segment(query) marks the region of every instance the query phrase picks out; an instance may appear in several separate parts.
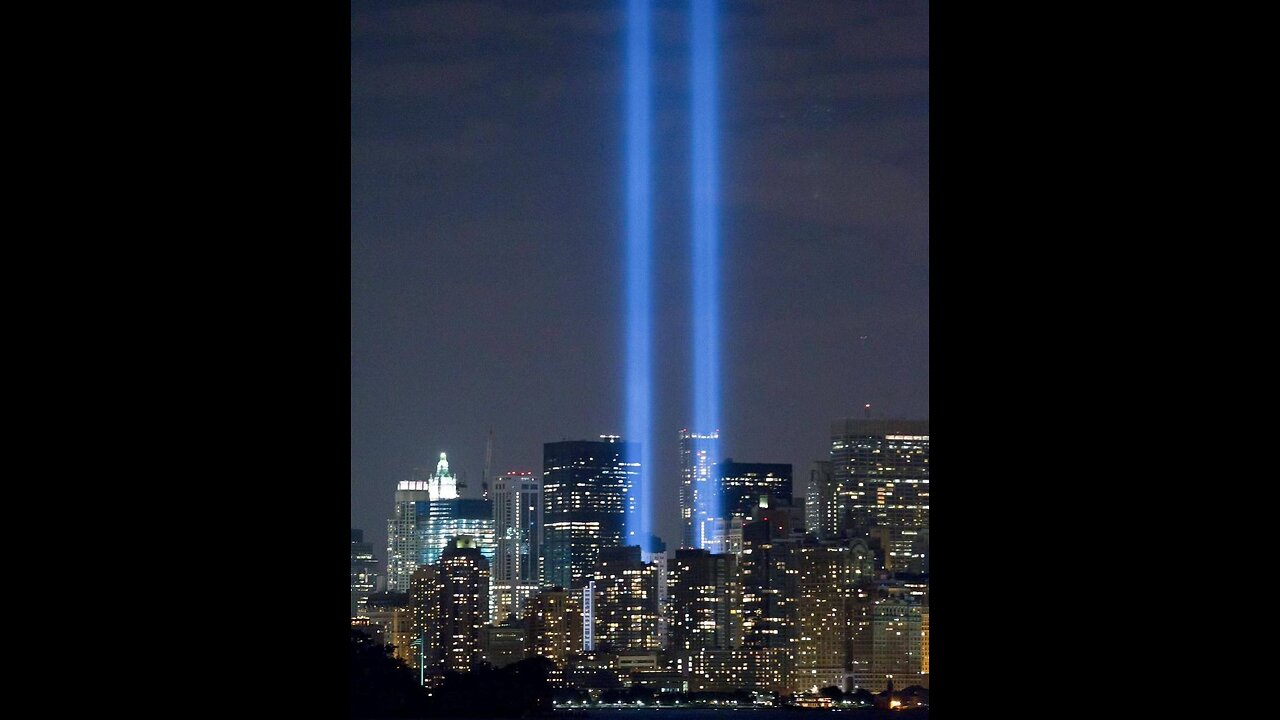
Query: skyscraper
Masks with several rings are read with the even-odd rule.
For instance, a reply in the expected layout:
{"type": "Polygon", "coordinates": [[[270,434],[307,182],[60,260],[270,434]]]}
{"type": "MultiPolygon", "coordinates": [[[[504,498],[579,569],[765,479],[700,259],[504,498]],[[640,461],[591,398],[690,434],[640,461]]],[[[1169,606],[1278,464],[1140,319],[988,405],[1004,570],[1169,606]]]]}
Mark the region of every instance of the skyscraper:
{"type": "Polygon", "coordinates": [[[872,621],[872,648],[871,679],[867,687],[874,692],[882,692],[891,677],[895,687],[900,688],[927,683],[924,660],[926,636],[924,632],[927,608],[921,604],[905,598],[884,600],[875,605],[872,621]]]}
{"type": "Polygon", "coordinates": [[[542,483],[530,472],[512,472],[492,480],[490,490],[493,506],[493,515],[496,546],[493,566],[492,589],[494,600],[495,621],[500,622],[512,614],[519,618],[523,616],[524,605],[540,586],[542,574],[541,557],[543,510],[542,483]]]}
{"type": "Polygon", "coordinates": [[[723,513],[725,517],[735,514],[750,516],[761,506],[760,500],[762,496],[779,500],[787,505],[791,505],[793,485],[791,463],[738,463],[729,458],[714,464],[713,475],[718,483],[723,500],[723,513]]]}
{"type": "Polygon", "coordinates": [[[660,650],[658,631],[659,604],[657,567],[652,563],[642,562],[640,546],[625,546],[612,548],[602,548],[594,575],[595,585],[595,619],[594,638],[595,648],[612,652],[660,650]]]}
{"type": "Polygon", "coordinates": [[[712,466],[712,481],[720,499],[720,513],[710,519],[709,541],[706,547],[714,553],[740,552],[740,541],[743,522],[758,517],[762,509],[792,505],[792,465],[776,463],[738,463],[729,458],[712,466]]]}
{"type": "Polygon", "coordinates": [[[420,563],[421,547],[418,526],[420,520],[425,520],[430,510],[430,494],[428,481],[419,479],[399,481],[394,498],[395,503],[393,517],[388,520],[387,577],[387,590],[401,593],[408,592],[410,584],[410,576],[420,563]]]}
{"type": "Polygon", "coordinates": [[[717,504],[718,494],[713,492],[711,467],[719,457],[719,439],[718,430],[707,434],[701,434],[682,429],[679,434],[681,481],[679,502],[682,524],[681,548],[706,548],[712,539],[715,519],[720,513],[717,504]]]}
{"type": "Polygon", "coordinates": [[[429,501],[425,515],[420,515],[418,524],[419,550],[418,565],[433,565],[437,563],[454,538],[464,535],[470,536],[486,560],[491,561],[495,558],[496,546],[495,522],[491,502],[477,498],[456,498],[429,501]]]}
{"type": "Polygon", "coordinates": [[[726,651],[735,647],[740,630],[738,613],[739,591],[736,559],[733,555],[712,553],[701,549],[679,549],[668,563],[668,590],[671,615],[669,619],[670,652],[678,670],[697,673],[700,669],[699,658],[705,654],[701,651],[726,651]]]}
{"type": "Polygon", "coordinates": [[[352,618],[365,616],[368,596],[376,590],[378,576],[377,571],[377,560],[373,553],[372,544],[363,541],[363,530],[351,528],[351,578],[350,583],[351,601],[350,610],[352,618]]]}
{"type": "Polygon", "coordinates": [[[417,567],[436,564],[453,538],[463,535],[471,536],[487,560],[492,560],[495,552],[494,521],[490,502],[482,499],[468,499],[459,497],[457,490],[459,486],[456,475],[450,471],[446,453],[442,452],[434,471],[415,470],[412,480],[399,481],[395,496],[395,514],[388,522],[388,589],[398,592],[408,592],[410,584],[410,576],[417,567]]]}
{"type": "Polygon", "coordinates": [[[428,559],[424,557],[423,526],[429,526],[438,521],[447,510],[445,506],[435,506],[436,501],[458,498],[456,476],[450,472],[446,454],[442,451],[434,472],[415,470],[412,479],[400,481],[396,488],[394,516],[388,521],[388,590],[408,593],[411,573],[420,565],[433,563],[439,556],[434,554],[428,559]]]}
{"type": "Polygon", "coordinates": [[[863,420],[850,418],[832,422],[832,474],[839,511],[839,528],[843,533],[860,537],[879,536],[884,553],[885,570],[893,572],[923,573],[926,565],[929,516],[929,424],[927,420],[863,420]]]}
{"type": "Polygon", "coordinates": [[[528,655],[545,657],[557,664],[557,671],[553,675],[553,681],[559,682],[563,679],[562,669],[570,655],[583,652],[582,591],[558,589],[544,589],[532,598],[526,607],[525,621],[528,655]]]}
{"type": "Polygon", "coordinates": [[[831,460],[813,462],[810,470],[805,497],[806,532],[819,539],[831,539],[839,536],[839,514],[831,460]]]}
{"type": "Polygon", "coordinates": [[[846,678],[853,669],[852,645],[857,628],[856,604],[859,588],[866,586],[871,579],[872,557],[864,540],[858,539],[850,541],[806,541],[795,550],[797,577],[794,606],[795,623],[793,644],[795,659],[793,689],[798,692],[833,686],[844,688],[846,678]]]}
{"type": "Polygon", "coordinates": [[[743,547],[739,562],[740,569],[742,648],[751,651],[748,657],[751,685],[780,692],[790,690],[794,661],[793,646],[795,623],[795,606],[799,542],[791,532],[791,518],[788,512],[771,512],[743,525],[743,547]]]}
{"type": "Polygon", "coordinates": [[[489,621],[489,564],[470,537],[462,536],[454,539],[444,551],[437,565],[421,567],[413,576],[413,602],[416,608],[417,632],[425,638],[426,666],[434,671],[466,672],[481,658],[480,637],[481,629],[489,621]]]}
{"type": "Polygon", "coordinates": [[[607,435],[596,441],[564,441],[544,444],[543,500],[544,504],[543,548],[543,585],[578,589],[592,576],[601,547],[616,547],[623,544],[626,513],[632,510],[632,489],[638,473],[638,449],[635,443],[621,442],[618,436],[607,435]]]}

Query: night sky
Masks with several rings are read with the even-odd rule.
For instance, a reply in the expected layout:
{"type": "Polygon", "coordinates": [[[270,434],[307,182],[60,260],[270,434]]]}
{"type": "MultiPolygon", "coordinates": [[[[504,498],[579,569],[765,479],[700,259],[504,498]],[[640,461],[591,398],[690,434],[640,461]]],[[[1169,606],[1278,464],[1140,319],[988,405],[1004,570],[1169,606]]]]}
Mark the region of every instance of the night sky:
{"type": "MultiPolygon", "coordinates": [[[[351,519],[383,558],[395,483],[445,450],[478,495],[488,430],[495,431],[494,470],[541,469],[542,442],[623,433],[624,1],[352,3],[351,56],[351,519]]],[[[792,462],[799,495],[811,461],[827,458],[829,420],[873,407],[874,416],[929,417],[929,7],[925,2],[721,1],[722,448],[738,462],[792,462]]],[[[670,547],[676,544],[677,432],[688,425],[690,408],[688,1],[655,4],[654,437],[655,524],[670,547]]]]}

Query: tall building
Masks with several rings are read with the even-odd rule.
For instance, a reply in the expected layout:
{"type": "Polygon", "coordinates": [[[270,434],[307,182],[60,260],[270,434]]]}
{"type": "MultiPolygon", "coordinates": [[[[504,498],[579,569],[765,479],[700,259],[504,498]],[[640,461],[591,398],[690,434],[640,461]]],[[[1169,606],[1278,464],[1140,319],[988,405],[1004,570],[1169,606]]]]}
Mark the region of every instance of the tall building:
{"type": "Polygon", "coordinates": [[[398,483],[395,493],[394,516],[388,520],[387,585],[389,591],[408,593],[411,575],[419,564],[420,552],[420,541],[418,531],[419,518],[426,519],[430,506],[430,496],[427,482],[423,480],[403,480],[398,483]]]}
{"type": "Polygon", "coordinates": [[[641,561],[641,546],[625,546],[614,548],[602,548],[595,572],[594,643],[595,649],[614,653],[660,649],[658,631],[659,607],[657,565],[641,561]]]}
{"type": "Polygon", "coordinates": [[[493,567],[492,589],[494,596],[495,621],[504,621],[510,614],[522,619],[526,602],[539,589],[542,575],[541,556],[543,511],[542,481],[530,472],[512,472],[494,479],[489,490],[493,505],[493,515],[496,544],[493,567]]]}
{"type": "Polygon", "coordinates": [[[481,628],[489,623],[489,565],[472,538],[463,536],[454,539],[444,551],[437,565],[420,568],[414,576],[417,633],[425,637],[426,666],[433,672],[447,671],[466,672],[481,658],[480,639],[481,628]]]}
{"type": "Polygon", "coordinates": [[[363,541],[363,530],[351,528],[351,570],[350,589],[351,595],[350,612],[352,618],[366,616],[368,596],[376,590],[378,582],[377,561],[373,553],[372,544],[363,541]]]}
{"type": "Polygon", "coordinates": [[[411,574],[409,595],[412,612],[414,638],[420,643],[414,647],[410,664],[424,672],[428,671],[437,677],[443,670],[443,641],[439,630],[444,610],[442,603],[442,578],[437,565],[421,565],[411,574]]]}
{"type": "Polygon", "coordinates": [[[704,651],[726,651],[735,648],[740,630],[738,613],[739,591],[736,557],[726,554],[713,554],[703,549],[679,549],[668,563],[668,589],[670,606],[669,629],[669,650],[678,671],[697,674],[700,669],[698,661],[704,651]]]}
{"type": "Polygon", "coordinates": [[[723,512],[726,517],[735,514],[751,517],[759,507],[769,507],[761,502],[763,497],[777,500],[786,505],[791,505],[793,488],[792,465],[788,463],[738,463],[729,458],[714,465],[713,475],[719,486],[723,501],[723,512]]]}
{"type": "Polygon", "coordinates": [[[741,648],[752,651],[749,656],[751,685],[778,692],[785,692],[791,689],[794,664],[793,643],[795,636],[795,602],[797,595],[797,570],[799,541],[791,532],[792,516],[776,507],[775,511],[744,524],[742,550],[740,557],[741,617],[741,648]]]}
{"type": "Polygon", "coordinates": [[[618,436],[602,436],[600,441],[564,441],[544,444],[543,500],[544,504],[543,549],[543,585],[579,589],[590,579],[602,547],[617,547],[623,544],[626,514],[631,511],[632,489],[639,473],[638,450],[635,443],[622,442],[618,436]]]}
{"type": "Polygon", "coordinates": [[[794,655],[793,689],[797,692],[814,692],[829,686],[844,688],[846,676],[851,672],[851,625],[858,584],[863,578],[862,571],[867,568],[865,542],[858,548],[849,543],[807,541],[795,550],[797,561],[793,643],[794,655]]]}
{"type": "Polygon", "coordinates": [[[713,538],[715,517],[719,517],[718,496],[712,483],[712,467],[719,455],[719,430],[704,434],[682,429],[679,434],[681,481],[679,501],[683,526],[681,542],[681,548],[707,548],[713,538]]]}
{"type": "Polygon", "coordinates": [[[388,520],[387,582],[388,590],[396,592],[408,592],[411,574],[419,565],[435,563],[443,543],[437,546],[431,544],[435,537],[446,534],[442,525],[452,513],[452,507],[440,502],[458,499],[456,475],[450,471],[446,453],[442,452],[434,471],[415,470],[411,479],[400,481],[396,487],[394,516],[388,520]]]}
{"type": "Polygon", "coordinates": [[[542,656],[554,662],[558,669],[562,669],[570,656],[583,651],[582,592],[577,590],[553,589],[544,589],[529,600],[525,615],[526,640],[529,656],[542,656]]]}
{"type": "Polygon", "coordinates": [[[806,489],[805,502],[806,532],[818,539],[832,539],[839,536],[840,516],[831,460],[812,462],[806,489]]]}
{"type": "Polygon", "coordinates": [[[865,420],[849,418],[832,422],[832,474],[840,513],[839,527],[844,534],[860,537],[878,536],[883,547],[885,570],[892,572],[922,573],[927,563],[927,532],[929,521],[929,424],[927,420],[865,420]]]}
{"type": "Polygon", "coordinates": [[[668,621],[670,616],[668,582],[669,558],[665,542],[656,536],[651,536],[646,550],[643,545],[641,559],[646,563],[651,563],[655,566],[657,595],[659,609],[657,629],[658,648],[664,648],[668,647],[668,621]]]}
{"type": "Polygon", "coordinates": [[[455,538],[464,535],[471,537],[476,547],[487,561],[494,562],[496,550],[495,521],[491,501],[476,498],[454,498],[429,501],[426,505],[426,512],[419,515],[418,522],[419,553],[418,565],[435,565],[455,538]]]}
{"type": "Polygon", "coordinates": [[[762,463],[736,463],[730,458],[713,465],[712,472],[713,482],[719,493],[721,507],[719,514],[711,518],[709,542],[706,547],[714,553],[740,552],[742,522],[758,517],[762,509],[778,506],[790,506],[792,502],[792,466],[788,464],[762,463]]]}
{"type": "Polygon", "coordinates": [[[875,606],[872,622],[872,677],[867,687],[874,692],[882,692],[891,677],[895,688],[927,684],[924,661],[926,636],[924,632],[927,609],[921,604],[905,599],[889,599],[881,602],[875,606]]]}

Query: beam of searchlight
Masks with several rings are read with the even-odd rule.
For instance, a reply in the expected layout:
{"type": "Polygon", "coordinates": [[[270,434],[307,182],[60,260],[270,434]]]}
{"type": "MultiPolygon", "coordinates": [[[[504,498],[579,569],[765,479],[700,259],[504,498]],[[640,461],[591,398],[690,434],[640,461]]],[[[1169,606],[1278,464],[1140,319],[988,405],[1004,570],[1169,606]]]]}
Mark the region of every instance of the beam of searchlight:
{"type": "Polygon", "coordinates": [[[627,462],[640,463],[631,494],[633,506],[627,509],[625,545],[644,543],[651,530],[651,449],[652,445],[651,418],[652,391],[651,288],[651,14],[650,0],[627,0],[626,113],[626,286],[627,300],[626,441],[638,444],[638,457],[630,457],[627,462]]]}
{"type": "MultiPolygon", "coordinates": [[[[692,119],[691,155],[692,275],[693,378],[695,430],[700,433],[717,433],[720,427],[719,305],[718,260],[719,253],[717,97],[716,0],[692,0],[691,23],[691,97],[692,119]]],[[[719,493],[714,482],[708,482],[704,511],[711,518],[722,517],[719,493]]],[[[710,458],[710,462],[718,462],[724,458],[710,458]]]]}

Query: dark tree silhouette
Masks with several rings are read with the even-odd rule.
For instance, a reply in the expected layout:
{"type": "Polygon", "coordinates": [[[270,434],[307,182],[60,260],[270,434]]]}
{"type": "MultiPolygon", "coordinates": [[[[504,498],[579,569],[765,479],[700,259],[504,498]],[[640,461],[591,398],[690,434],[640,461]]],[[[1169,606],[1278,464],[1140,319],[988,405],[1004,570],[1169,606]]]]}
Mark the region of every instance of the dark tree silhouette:
{"type": "Polygon", "coordinates": [[[419,683],[418,675],[392,656],[390,647],[378,644],[364,633],[353,630],[351,636],[351,665],[350,710],[352,718],[391,718],[424,716],[428,710],[428,697],[419,683]]]}

